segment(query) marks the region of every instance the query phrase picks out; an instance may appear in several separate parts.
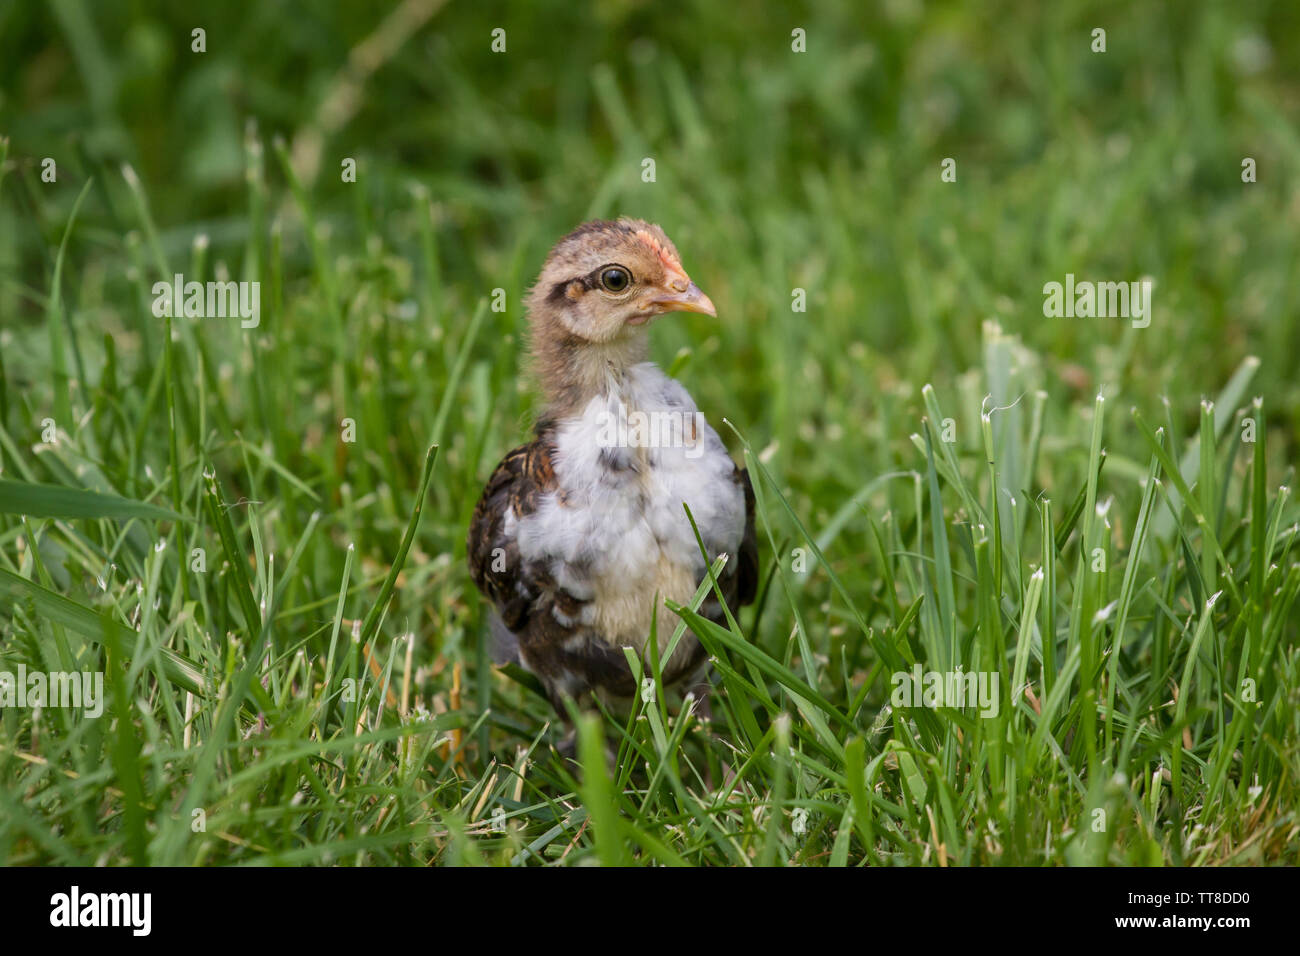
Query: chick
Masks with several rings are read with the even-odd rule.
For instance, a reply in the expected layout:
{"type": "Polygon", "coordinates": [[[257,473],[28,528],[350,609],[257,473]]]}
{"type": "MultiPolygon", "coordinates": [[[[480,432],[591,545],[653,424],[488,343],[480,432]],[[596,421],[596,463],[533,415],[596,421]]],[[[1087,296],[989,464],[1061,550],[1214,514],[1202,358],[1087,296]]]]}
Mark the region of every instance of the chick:
{"type": "MultiPolygon", "coordinates": [[[[586,223],[557,242],[527,299],[533,369],[545,402],[532,441],[509,452],[492,473],[473,515],[468,536],[468,559],[473,581],[494,606],[493,628],[498,662],[516,661],[539,678],[560,715],[566,716],[565,697],[587,706],[595,695],[614,707],[637,691],[623,648],[632,648],[644,659],[654,617],[664,683],[706,698],[708,666],[704,649],[688,629],[668,660],[663,658],[678,619],[663,606],[666,599],[689,605],[707,569],[683,503],[689,507],[709,556],[729,555],[718,584],[732,610],[754,601],[758,577],[753,491],[747,473],[734,462],[683,386],[647,360],[649,323],[662,313],[690,312],[716,318],[715,306],[684,272],[676,248],[659,226],[627,218],[586,223]]],[[[722,623],[723,611],[712,591],[699,609],[703,616],[722,623]]]]}

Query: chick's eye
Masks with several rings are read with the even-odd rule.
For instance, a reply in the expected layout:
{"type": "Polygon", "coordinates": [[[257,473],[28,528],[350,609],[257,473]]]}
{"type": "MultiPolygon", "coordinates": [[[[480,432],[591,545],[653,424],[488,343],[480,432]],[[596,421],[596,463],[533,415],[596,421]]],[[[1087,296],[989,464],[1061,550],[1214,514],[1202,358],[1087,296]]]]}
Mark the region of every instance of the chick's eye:
{"type": "Polygon", "coordinates": [[[622,267],[611,267],[602,271],[600,278],[601,283],[604,289],[612,293],[620,293],[626,290],[631,283],[630,273],[622,267]]]}

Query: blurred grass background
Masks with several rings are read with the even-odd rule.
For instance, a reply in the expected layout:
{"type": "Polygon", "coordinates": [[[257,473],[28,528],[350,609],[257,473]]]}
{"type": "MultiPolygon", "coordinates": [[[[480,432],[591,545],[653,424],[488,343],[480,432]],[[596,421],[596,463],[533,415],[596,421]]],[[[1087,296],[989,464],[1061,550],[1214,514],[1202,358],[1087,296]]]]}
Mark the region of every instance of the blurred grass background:
{"type": "MultiPolygon", "coordinates": [[[[1268,488],[1290,480],[1300,422],[1296,270],[1300,232],[1300,10],[1292,3],[753,3],[474,4],[417,0],[380,6],[269,2],[194,5],[54,0],[0,7],[0,132],[9,142],[0,195],[0,404],[5,476],[81,484],[194,512],[202,530],[175,532],[180,556],[209,533],[201,510],[203,468],[215,469],[237,527],[256,540],[255,590],[284,598],[277,649],[324,653],[341,574],[349,581],[344,621],[364,618],[406,526],[428,444],[442,446],[423,519],[376,652],[403,654],[398,632],[416,632],[417,691],[435,712],[457,714],[502,692],[480,678],[478,601],[462,567],[466,520],[492,463],[525,437],[533,404],[520,371],[523,293],[553,241],[585,218],[629,214],[661,222],[720,311],[716,323],[680,316],[655,325],[654,356],[682,379],[713,422],[727,417],[767,460],[795,512],[830,544],[832,565],[887,631],[904,607],[882,586],[869,523],[912,500],[877,479],[924,466],[911,439],[923,416],[922,384],[934,382],[956,422],[960,460],[981,468],[980,398],[991,392],[999,405],[1043,389],[1042,464],[1023,491],[1055,496],[1059,518],[1089,473],[1088,417],[1099,389],[1118,411],[1135,406],[1179,440],[1200,428],[1201,405],[1258,355],[1248,394],[1266,397],[1268,488]],[[262,325],[246,332],[231,320],[176,321],[173,384],[163,380],[165,325],[149,313],[151,282],[176,272],[262,281],[262,325]],[[1119,319],[1044,319],[1042,286],[1069,273],[1081,279],[1155,280],[1155,317],[1146,330],[1119,319]],[[326,544],[305,544],[293,577],[278,582],[261,549],[286,557],[317,519],[326,544]],[[71,438],[71,450],[35,455],[48,416],[71,438]],[[87,182],[60,271],[59,297],[51,296],[61,242],[87,182]],[[358,422],[357,445],[338,440],[341,419],[358,422]],[[493,288],[507,291],[504,313],[483,306],[493,288]],[[1257,161],[1258,183],[1241,182],[1243,157],[1257,161]],[[807,290],[807,312],[791,312],[792,289],[807,290]],[[943,158],[956,159],[957,182],[940,181],[943,158]],[[792,29],[806,30],[807,53],[791,52],[792,29]],[[41,181],[43,158],[57,160],[57,182],[41,181]],[[1093,28],[1106,29],[1106,53],[1091,52],[1093,28]],[[341,181],[343,159],[357,160],[357,182],[341,181]],[[205,29],[206,52],[191,51],[193,28],[205,29]],[[643,159],[656,161],[656,181],[642,182],[643,159]],[[495,28],[505,29],[506,52],[491,51],[495,28]]],[[[32,569],[23,541],[38,531],[50,588],[94,604],[96,575],[127,592],[156,573],[159,595],[203,622],[184,639],[193,648],[245,628],[224,579],[192,594],[175,553],[155,570],[145,547],[98,529],[94,546],[60,540],[58,527],[5,520],[6,567],[32,569]]],[[[827,579],[813,575],[801,591],[821,665],[845,683],[875,662],[827,579]]],[[[1135,512],[1150,451],[1123,414],[1105,438],[1115,512],[1135,512]]],[[[528,740],[546,712],[517,702],[493,732],[528,740]]],[[[769,612],[760,640],[780,658],[792,621],[769,612]]],[[[35,624],[17,611],[15,631],[39,659],[35,624]]],[[[10,851],[58,859],[11,831],[10,851]]],[[[487,752],[472,752],[471,776],[489,766],[487,752]]],[[[196,861],[173,846],[152,859],[196,861]]]]}
{"type": "MultiPolygon", "coordinates": [[[[464,323],[486,289],[507,287],[513,311],[492,317],[480,350],[508,369],[516,357],[498,341],[516,329],[518,294],[554,238],[587,216],[627,212],[663,222],[725,308],[713,343],[683,322],[662,325],[660,355],[686,345],[726,352],[746,374],[694,386],[795,450],[799,426],[877,416],[882,390],[967,369],[979,356],[979,322],[991,316],[1050,358],[1047,374],[1090,394],[1102,378],[1166,394],[1195,421],[1195,400],[1214,390],[1245,355],[1295,356],[1297,194],[1296,63],[1300,14],[1290,3],[1100,5],[1076,3],[750,5],[743,13],[705,2],[671,13],[650,4],[406,4],[429,18],[362,69],[352,52],[377,29],[379,11],[308,3],[227,4],[181,11],[159,3],[8,5],[3,13],[0,118],[18,160],[4,210],[0,312],[19,334],[43,313],[33,300],[82,181],[97,177],[82,218],[95,237],[95,284],[74,293],[107,331],[119,329],[109,303],[129,280],[119,237],[135,226],[117,169],[130,162],[147,186],[165,250],[184,258],[196,233],[211,238],[211,257],[236,260],[249,235],[243,142],[250,119],[264,136],[282,135],[319,175],[310,181],[317,219],[333,227],[339,253],[361,254],[376,234],[416,271],[421,263],[412,182],[430,190],[448,309],[420,319],[431,339],[464,323]],[[1068,272],[1116,279],[1155,276],[1158,318],[1151,331],[1127,339],[1121,322],[1044,320],[1040,287],[1068,272]],[[57,157],[65,189],[38,188],[36,158],[57,157]],[[809,289],[811,312],[790,317],[792,287],[809,289]],[[358,159],[359,183],[340,182],[339,160],[358,159]],[[1242,157],[1257,159],[1259,183],[1241,184],[1242,157]],[[941,158],[957,159],[958,183],[940,182],[941,158]],[[807,30],[809,53],[791,53],[791,28],[807,30]],[[207,54],[190,52],[192,27],[207,29],[207,54]],[[1090,53],[1092,27],[1107,29],[1107,53],[1090,53]],[[657,183],[640,182],[641,158],[656,159],[657,183]],[[507,53],[491,53],[490,32],[507,29],[507,53]]],[[[1293,364],[1266,363],[1259,380],[1294,432],[1298,404],[1293,364]]],[[[293,231],[285,244],[290,278],[309,253],[293,231]]],[[[287,202],[271,163],[273,204],[287,202]]]]}

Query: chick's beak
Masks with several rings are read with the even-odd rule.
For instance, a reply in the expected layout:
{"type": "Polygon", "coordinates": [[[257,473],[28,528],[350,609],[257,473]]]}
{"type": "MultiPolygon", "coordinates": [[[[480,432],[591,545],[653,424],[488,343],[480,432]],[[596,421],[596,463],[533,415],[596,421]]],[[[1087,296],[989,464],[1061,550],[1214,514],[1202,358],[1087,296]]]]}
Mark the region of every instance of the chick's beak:
{"type": "Polygon", "coordinates": [[[717,311],[710,298],[689,279],[677,279],[667,286],[653,299],[651,304],[659,313],[680,312],[697,313],[717,318],[717,311]]]}

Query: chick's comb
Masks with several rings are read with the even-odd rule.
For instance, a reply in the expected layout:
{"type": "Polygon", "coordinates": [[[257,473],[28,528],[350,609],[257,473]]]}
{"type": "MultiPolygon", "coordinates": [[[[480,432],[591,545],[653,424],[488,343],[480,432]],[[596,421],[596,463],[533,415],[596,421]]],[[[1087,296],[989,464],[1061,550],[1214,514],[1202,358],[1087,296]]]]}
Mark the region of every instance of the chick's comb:
{"type": "Polygon", "coordinates": [[[657,255],[667,270],[684,278],[689,279],[677,258],[668,251],[654,234],[646,230],[638,230],[633,234],[657,255]]]}

